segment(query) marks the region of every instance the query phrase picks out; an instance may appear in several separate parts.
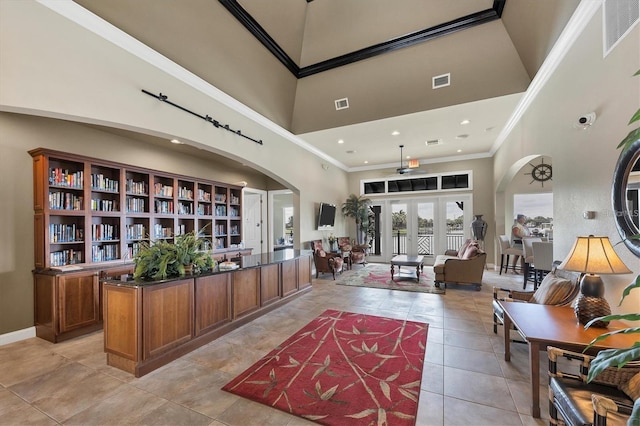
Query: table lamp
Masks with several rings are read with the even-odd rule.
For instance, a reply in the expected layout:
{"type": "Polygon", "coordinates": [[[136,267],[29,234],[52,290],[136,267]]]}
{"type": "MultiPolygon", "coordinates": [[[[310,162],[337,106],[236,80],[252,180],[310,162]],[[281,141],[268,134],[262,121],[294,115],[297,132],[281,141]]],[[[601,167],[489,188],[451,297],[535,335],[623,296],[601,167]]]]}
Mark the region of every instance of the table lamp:
{"type": "MultiPolygon", "coordinates": [[[[604,286],[600,274],[624,274],[632,272],[622,261],[615,252],[608,237],[598,237],[590,235],[586,237],[577,237],[576,242],[566,258],[557,268],[584,273],[580,283],[580,293],[576,300],[574,309],[577,319],[582,325],[595,318],[612,314],[610,307],[604,296],[604,286]]],[[[609,323],[598,321],[591,326],[605,328],[609,323]]]]}

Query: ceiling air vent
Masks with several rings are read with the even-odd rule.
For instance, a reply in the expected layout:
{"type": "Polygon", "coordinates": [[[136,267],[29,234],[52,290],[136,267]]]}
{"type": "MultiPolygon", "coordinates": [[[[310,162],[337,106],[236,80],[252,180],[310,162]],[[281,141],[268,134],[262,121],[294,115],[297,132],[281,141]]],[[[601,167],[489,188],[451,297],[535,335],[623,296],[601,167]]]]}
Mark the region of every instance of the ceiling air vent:
{"type": "Polygon", "coordinates": [[[603,23],[604,28],[603,35],[603,42],[604,56],[606,57],[608,54],[617,44],[621,40],[628,34],[633,26],[638,22],[640,13],[640,0],[605,0],[604,4],[603,23]]]}
{"type": "Polygon", "coordinates": [[[439,145],[443,142],[442,141],[441,139],[435,139],[433,140],[429,140],[425,141],[426,146],[434,146],[439,145]]]}
{"type": "Polygon", "coordinates": [[[450,73],[449,73],[441,75],[432,77],[432,89],[436,89],[448,86],[450,85],[450,73]]]}
{"type": "Polygon", "coordinates": [[[342,98],[344,99],[339,99],[334,101],[336,110],[348,109],[349,107],[348,98],[342,98]]]}

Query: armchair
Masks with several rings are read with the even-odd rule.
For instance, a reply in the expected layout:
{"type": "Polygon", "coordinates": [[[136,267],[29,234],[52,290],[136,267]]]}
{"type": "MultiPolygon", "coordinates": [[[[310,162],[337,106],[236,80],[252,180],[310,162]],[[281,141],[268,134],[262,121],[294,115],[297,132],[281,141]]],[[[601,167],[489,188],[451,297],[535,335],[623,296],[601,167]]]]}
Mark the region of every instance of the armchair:
{"type": "Polygon", "coordinates": [[[366,257],[368,245],[363,245],[355,244],[355,239],[352,243],[348,237],[338,237],[338,245],[340,250],[343,254],[343,257],[348,260],[348,269],[354,264],[366,264],[366,257]]]}
{"type": "Polygon", "coordinates": [[[467,284],[473,284],[479,292],[481,285],[486,259],[486,253],[482,251],[474,240],[467,240],[463,246],[457,252],[452,250],[447,250],[444,255],[437,255],[433,267],[435,275],[435,284],[438,288],[446,283],[467,284]]]}
{"type": "Polygon", "coordinates": [[[335,281],[336,272],[341,273],[343,268],[343,259],[341,253],[331,253],[327,252],[323,249],[321,240],[312,241],[312,246],[314,263],[316,270],[316,277],[317,279],[320,273],[331,273],[335,281]]]}
{"type": "Polygon", "coordinates": [[[586,380],[593,357],[580,353],[573,352],[550,346],[547,349],[549,361],[549,405],[550,425],[590,425],[605,426],[609,424],[618,424],[625,425],[631,413],[635,399],[640,398],[640,361],[631,361],[621,368],[613,367],[606,369],[591,382],[587,384],[586,380]],[[579,362],[574,373],[559,371],[560,363],[565,364],[565,359],[579,362]]]}
{"type": "Polygon", "coordinates": [[[504,325],[504,313],[498,301],[514,301],[526,303],[531,303],[546,304],[560,306],[569,306],[578,294],[580,289],[580,283],[581,273],[566,271],[556,268],[562,262],[558,261],[554,261],[552,271],[546,275],[539,287],[534,291],[521,291],[497,287],[493,287],[493,330],[496,334],[498,325],[504,325]]]}

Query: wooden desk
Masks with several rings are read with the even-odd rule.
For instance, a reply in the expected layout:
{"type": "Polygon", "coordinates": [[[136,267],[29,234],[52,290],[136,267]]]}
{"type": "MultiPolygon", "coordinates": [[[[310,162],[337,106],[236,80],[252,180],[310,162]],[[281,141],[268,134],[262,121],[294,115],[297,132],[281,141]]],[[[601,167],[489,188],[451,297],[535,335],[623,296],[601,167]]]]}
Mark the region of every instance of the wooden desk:
{"type": "MultiPolygon", "coordinates": [[[[529,348],[530,378],[532,398],[532,417],[540,418],[539,393],[540,378],[539,373],[539,352],[550,346],[554,346],[564,349],[580,352],[596,337],[606,332],[626,327],[622,322],[612,321],[607,329],[595,328],[584,329],[583,325],[579,324],[572,308],[516,302],[498,301],[504,310],[504,333],[505,361],[510,361],[510,331],[512,324],[516,326],[520,335],[527,341],[529,348]]],[[[589,350],[591,354],[603,349],[628,347],[635,343],[636,336],[620,334],[600,342],[589,350]]]]}
{"type": "Polygon", "coordinates": [[[390,263],[391,265],[391,277],[393,281],[394,270],[394,266],[398,266],[398,276],[402,275],[401,274],[401,266],[411,266],[416,267],[416,281],[419,282],[420,274],[423,269],[423,256],[416,256],[398,255],[393,257],[390,263]]]}

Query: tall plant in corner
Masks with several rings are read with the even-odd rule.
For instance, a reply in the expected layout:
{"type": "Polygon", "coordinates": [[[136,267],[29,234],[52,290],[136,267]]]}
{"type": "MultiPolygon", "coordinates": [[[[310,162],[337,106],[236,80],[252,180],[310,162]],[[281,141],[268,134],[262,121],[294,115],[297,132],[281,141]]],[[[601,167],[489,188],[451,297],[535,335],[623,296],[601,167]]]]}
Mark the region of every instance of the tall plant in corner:
{"type": "MultiPolygon", "coordinates": [[[[640,361],[640,337],[631,347],[620,349],[610,349],[600,351],[592,362],[587,379],[588,382],[592,381],[595,377],[607,368],[612,367],[622,367],[632,361],[640,361]]],[[[602,321],[621,320],[634,322],[635,321],[640,321],[640,312],[623,314],[611,315],[594,319],[584,326],[587,328],[597,321],[602,321]]],[[[592,346],[596,343],[607,338],[612,335],[619,334],[623,334],[640,333],[640,326],[625,328],[603,334],[593,340],[585,350],[592,346]]],[[[633,143],[640,139],[640,127],[636,127],[635,129],[631,130],[618,146],[623,152],[631,147],[633,143]]],[[[640,398],[634,402],[633,410],[627,424],[629,426],[635,426],[640,425],[640,398]]],[[[623,291],[622,297],[618,306],[620,306],[624,300],[630,293],[634,289],[640,288],[640,275],[637,275],[634,282],[631,282],[623,291]]],[[[640,121],[640,107],[631,118],[629,125],[633,124],[640,121]]],[[[640,234],[626,237],[632,239],[640,239],[640,234]]],[[[640,69],[633,75],[636,76],[640,75],[640,69]]]]}
{"type": "Polygon", "coordinates": [[[359,196],[351,193],[342,206],[342,212],[344,216],[353,218],[355,220],[357,232],[356,233],[356,240],[357,244],[363,244],[363,239],[362,241],[363,232],[368,228],[368,208],[371,204],[371,200],[363,196],[359,196]]]}

